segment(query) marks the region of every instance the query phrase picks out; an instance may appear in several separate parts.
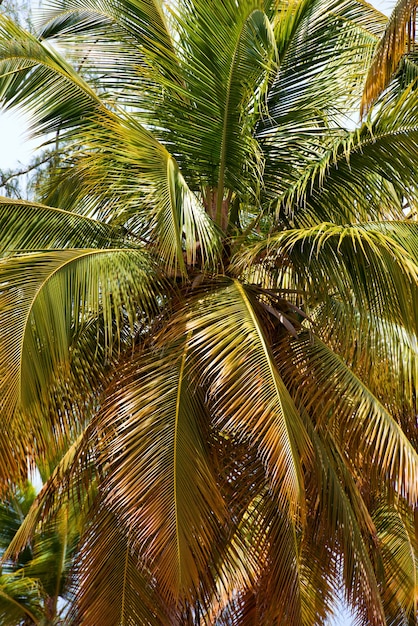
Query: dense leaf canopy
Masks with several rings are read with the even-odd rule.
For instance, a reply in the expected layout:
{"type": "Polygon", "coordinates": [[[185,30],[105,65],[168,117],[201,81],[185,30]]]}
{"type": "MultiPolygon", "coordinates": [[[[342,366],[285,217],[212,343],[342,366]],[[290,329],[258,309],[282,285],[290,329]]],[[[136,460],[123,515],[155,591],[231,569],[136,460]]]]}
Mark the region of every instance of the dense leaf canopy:
{"type": "Polygon", "coordinates": [[[118,625],[309,626],[325,624],[342,594],[361,626],[415,625],[418,601],[417,523],[418,493],[417,381],[418,377],[418,226],[415,219],[418,178],[418,73],[411,26],[394,53],[390,42],[414,22],[416,2],[398,2],[401,20],[390,20],[360,0],[48,0],[37,37],[0,15],[0,97],[4,106],[28,109],[34,134],[57,150],[48,173],[40,178],[37,202],[0,199],[0,480],[5,571],[0,578],[0,617],[4,625],[31,624],[118,625]],[[38,468],[45,483],[34,503],[24,486],[29,466],[38,468]],[[71,600],[58,622],[63,596],[71,600]],[[357,116],[363,93],[364,120],[357,116]],[[55,566],[54,585],[45,572],[55,566]]]}

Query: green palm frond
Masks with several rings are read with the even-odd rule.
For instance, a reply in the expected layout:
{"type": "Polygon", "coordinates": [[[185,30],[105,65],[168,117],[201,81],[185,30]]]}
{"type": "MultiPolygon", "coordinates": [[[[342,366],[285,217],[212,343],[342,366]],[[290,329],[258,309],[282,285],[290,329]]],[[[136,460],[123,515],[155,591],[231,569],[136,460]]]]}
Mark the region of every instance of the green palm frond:
{"type": "Polygon", "coordinates": [[[19,251],[40,250],[62,248],[104,248],[127,245],[126,231],[113,228],[99,221],[63,210],[21,200],[12,200],[5,198],[0,198],[0,248],[2,255],[11,255],[19,251]]]}
{"type": "MultiPolygon", "coordinates": [[[[155,289],[159,282],[148,256],[142,250],[108,250],[71,249],[29,254],[8,258],[1,261],[0,273],[1,277],[0,314],[2,319],[1,364],[3,425],[2,437],[6,437],[7,428],[12,428],[15,412],[19,408],[31,410],[37,402],[43,403],[47,397],[48,384],[52,382],[56,367],[64,372],[69,363],[71,343],[76,336],[81,323],[95,318],[102,312],[105,336],[104,341],[108,355],[117,346],[120,327],[127,322],[132,330],[136,319],[157,311],[159,306],[155,298],[155,289]]],[[[3,478],[9,476],[8,468],[2,468],[3,478]]],[[[32,425],[40,433],[35,420],[32,425]]],[[[26,435],[31,436],[29,427],[26,435]]]]}
{"type": "Polygon", "coordinates": [[[15,489],[15,494],[7,499],[8,515],[2,517],[2,524],[12,537],[2,557],[3,574],[0,578],[0,614],[4,619],[4,623],[16,625],[23,623],[19,619],[31,619],[30,624],[43,624],[45,620],[53,621],[65,613],[67,596],[69,572],[73,562],[74,550],[80,534],[80,507],[68,498],[61,498],[60,507],[41,528],[38,524],[33,528],[29,539],[18,550],[16,554],[11,554],[16,543],[16,538],[21,535],[37,504],[34,490],[30,485],[24,489],[15,489]],[[26,508],[32,503],[29,512],[26,508]]]}
{"type": "MultiPolygon", "coordinates": [[[[350,316],[350,325],[347,324],[347,306],[339,299],[333,297],[327,305],[319,306],[311,315],[314,320],[317,331],[321,338],[348,363],[358,377],[366,380],[369,388],[375,396],[383,402],[389,402],[392,410],[403,425],[415,413],[416,401],[415,393],[418,377],[418,347],[415,334],[407,331],[401,325],[385,320],[378,319],[373,315],[364,315],[364,312],[353,310],[350,316]],[[378,361],[380,365],[377,372],[375,366],[378,361]],[[390,401],[387,396],[390,389],[390,401]]],[[[411,428],[408,437],[414,434],[411,428]]]]}
{"type": "Polygon", "coordinates": [[[36,497],[32,494],[30,506],[26,506],[19,518],[19,523],[14,523],[12,527],[12,536],[8,536],[8,541],[1,558],[3,563],[11,559],[16,560],[30,544],[33,538],[43,522],[48,522],[59,514],[61,507],[61,493],[68,493],[70,497],[74,487],[74,494],[81,494],[77,490],[82,481],[74,479],[74,475],[78,476],[84,470],[83,479],[87,481],[87,476],[91,486],[91,464],[84,458],[86,447],[86,440],[95,436],[89,424],[69,447],[60,460],[36,497]],[[56,496],[58,491],[60,495],[56,496]]]}
{"type": "Polygon", "coordinates": [[[262,147],[265,164],[263,176],[267,203],[287,192],[288,186],[304,171],[310,159],[321,154],[327,147],[331,138],[341,135],[341,126],[350,123],[346,116],[351,116],[353,105],[360,97],[363,77],[376,42],[376,34],[380,34],[387,19],[365,2],[318,2],[314,0],[300,2],[283,3],[288,9],[281,8],[280,19],[276,19],[277,43],[280,61],[279,70],[268,92],[267,113],[261,116],[256,127],[256,136],[262,147]],[[349,52],[346,41],[350,41],[349,52]],[[347,88],[349,83],[351,92],[347,88]]]}
{"type": "Polygon", "coordinates": [[[94,131],[89,142],[91,151],[75,167],[82,174],[78,180],[81,184],[75,193],[69,188],[71,202],[86,195],[96,197],[105,207],[106,219],[123,223],[133,219],[132,229],[151,241],[161,255],[167,272],[179,271],[184,274],[187,265],[193,265],[198,261],[208,265],[213,264],[219,254],[220,242],[219,232],[203,208],[202,203],[189,187],[176,161],[162,145],[131,116],[126,115],[123,119],[110,118],[103,120],[101,128],[94,131]],[[116,214],[111,209],[115,205],[119,208],[116,214]],[[140,193],[138,197],[138,184],[140,193]]]}
{"type": "MultiPolygon", "coordinates": [[[[341,226],[331,223],[318,224],[310,228],[295,229],[283,231],[266,239],[237,255],[236,264],[239,269],[260,259],[260,266],[277,273],[277,287],[283,288],[286,279],[291,277],[293,288],[299,289],[306,294],[304,305],[312,309],[312,305],[327,302],[329,297],[336,297],[346,304],[346,310],[349,315],[351,302],[357,310],[399,324],[414,333],[416,321],[415,300],[414,296],[418,277],[418,266],[409,249],[400,243],[400,237],[393,238],[391,232],[397,232],[393,221],[393,231],[387,230],[385,226],[361,224],[341,226]]],[[[411,223],[411,235],[416,229],[416,225],[411,223]]]]}
{"type": "MultiPolygon", "coordinates": [[[[288,188],[278,204],[278,210],[290,215],[290,221],[300,225],[307,225],[311,220],[320,221],[332,220],[340,223],[385,218],[392,213],[393,200],[388,206],[385,199],[388,194],[387,180],[393,185],[399,198],[414,196],[416,170],[413,157],[417,149],[418,135],[418,120],[416,114],[416,93],[414,80],[390,106],[383,107],[373,122],[366,122],[358,129],[338,138],[323,151],[319,151],[300,171],[300,177],[288,188]]],[[[394,206],[397,215],[402,218],[401,207],[394,206]]]]}
{"type": "Polygon", "coordinates": [[[59,599],[65,597],[67,590],[70,572],[73,563],[74,551],[79,538],[79,526],[77,518],[79,512],[72,511],[68,501],[62,500],[60,509],[55,518],[42,527],[42,533],[38,531],[31,539],[32,558],[23,569],[24,577],[39,581],[43,592],[48,596],[51,607],[51,613],[56,614],[59,610],[59,599]]]}
{"type": "MultiPolygon", "coordinates": [[[[32,506],[36,496],[36,492],[32,484],[27,481],[17,488],[15,487],[9,496],[2,501],[0,505],[0,551],[2,563],[2,571],[8,570],[7,565],[5,568],[5,562],[10,558],[6,553],[7,549],[21,527],[22,521],[27,515],[32,506]]],[[[16,563],[18,567],[22,567],[27,559],[27,554],[21,554],[21,558],[16,563]]],[[[14,556],[17,557],[19,553],[23,553],[26,546],[26,542],[17,552],[14,556]]]]}
{"type": "Polygon", "coordinates": [[[227,211],[228,206],[222,207],[224,192],[237,190],[248,193],[257,199],[259,186],[257,182],[261,172],[261,157],[258,146],[251,133],[253,125],[250,118],[256,114],[269,78],[276,66],[277,60],[276,48],[272,26],[264,10],[264,2],[253,1],[246,3],[204,1],[196,0],[191,11],[188,2],[179,2],[175,15],[178,22],[180,50],[179,54],[183,72],[185,87],[184,99],[174,92],[176,107],[175,111],[164,105],[158,116],[166,119],[170,130],[167,139],[174,153],[179,152],[184,160],[181,164],[186,176],[190,174],[198,185],[203,185],[213,195],[208,203],[208,211],[220,226],[226,227],[225,216],[221,219],[222,211],[227,211]],[[218,50],[216,55],[209,54],[211,50],[218,50]]]}
{"type": "Polygon", "coordinates": [[[158,248],[163,258],[168,272],[179,268],[181,273],[186,274],[186,265],[197,265],[202,258],[204,265],[214,266],[220,247],[220,234],[214,223],[210,220],[201,203],[188,187],[174,159],[168,158],[166,162],[167,170],[167,188],[158,203],[155,218],[159,244],[158,248]]]}
{"type": "Polygon", "coordinates": [[[41,625],[43,612],[41,603],[42,595],[36,580],[29,579],[18,573],[16,574],[7,574],[0,576],[0,615],[1,623],[5,626],[18,626],[24,620],[30,619],[32,624],[39,626],[41,625]]]}
{"type": "Polygon", "coordinates": [[[198,200],[189,189],[175,161],[163,146],[136,120],[127,116],[121,120],[112,113],[92,90],[63,59],[32,37],[29,49],[25,38],[18,51],[10,48],[22,42],[26,34],[4,18],[2,31],[11,40],[3,43],[3,83],[0,87],[6,100],[14,106],[26,106],[33,114],[33,128],[39,133],[63,132],[77,124],[78,130],[69,134],[83,156],[89,147],[89,157],[83,161],[81,178],[76,193],[71,188],[71,199],[67,206],[70,211],[77,205],[77,199],[92,196],[100,199],[106,204],[125,195],[124,211],[128,216],[134,200],[137,209],[138,177],[145,178],[146,185],[142,192],[146,197],[145,203],[149,208],[151,198],[155,200],[155,208],[147,212],[144,222],[152,220],[160,241],[162,254],[166,255],[167,270],[185,272],[185,263],[183,259],[183,238],[187,264],[196,263],[197,247],[205,262],[213,257],[219,245],[217,233],[198,200]],[[31,95],[41,85],[42,96],[35,98],[31,95]],[[80,137],[80,120],[84,120],[85,134],[80,137]]]}
{"type": "Polygon", "coordinates": [[[81,159],[75,158],[75,163],[69,170],[69,185],[58,190],[57,199],[66,206],[76,205],[86,206],[84,198],[88,199],[87,209],[107,221],[126,225],[133,235],[150,242],[161,255],[164,265],[168,272],[186,273],[186,265],[213,265],[219,255],[220,243],[219,231],[205,211],[201,202],[188,186],[176,161],[162,145],[131,116],[126,116],[122,119],[110,118],[102,120],[101,128],[94,130],[89,141],[90,153],[86,154],[82,150],[81,159]]]}
{"type": "Polygon", "coordinates": [[[31,129],[38,134],[60,132],[72,127],[90,123],[98,115],[106,109],[94,91],[60,55],[6,18],[0,15],[0,99],[9,106],[19,106],[26,107],[32,112],[31,129]]]}
{"type": "MultiPolygon", "coordinates": [[[[415,405],[415,390],[418,371],[416,329],[417,319],[414,270],[418,253],[416,241],[417,228],[415,222],[391,221],[384,222],[370,222],[359,226],[318,228],[316,236],[305,241],[303,251],[307,256],[297,262],[300,273],[304,269],[308,284],[311,264],[315,265],[316,253],[331,233],[335,232],[336,238],[326,262],[322,266],[322,273],[317,274],[310,293],[316,296],[323,287],[324,291],[319,298],[309,299],[309,288],[305,293],[304,307],[315,305],[309,311],[310,317],[314,320],[317,333],[345,359],[361,378],[367,379],[375,396],[386,397],[390,388],[390,403],[401,416],[407,405],[413,412],[415,405]],[[334,282],[333,257],[337,264],[341,258],[341,271],[346,262],[354,285],[346,289],[334,282]],[[375,263],[383,262],[379,250],[382,246],[392,250],[381,268],[384,272],[379,276],[373,269],[375,263]],[[392,303],[399,302],[393,309],[378,305],[378,301],[387,297],[392,303]],[[356,267],[363,254],[367,270],[358,274],[356,267]],[[392,287],[399,291],[397,296],[388,294],[392,287]],[[344,246],[343,239],[349,247],[353,244],[352,253],[344,246]],[[365,290],[362,296],[358,293],[357,286],[365,290]],[[388,269],[392,262],[396,262],[397,268],[388,269]],[[380,363],[379,371],[373,366],[376,362],[380,363]],[[366,238],[360,243],[363,231],[366,238]],[[378,256],[373,260],[375,252],[378,256]]],[[[297,258],[303,249],[293,250],[287,249],[291,258],[297,258]]],[[[292,231],[287,231],[285,237],[293,238],[292,231]]]]}
{"type": "Polygon", "coordinates": [[[142,63],[148,63],[151,67],[156,62],[161,70],[173,69],[174,51],[172,37],[167,24],[167,18],[162,3],[157,0],[121,0],[117,2],[99,2],[92,0],[88,2],[49,0],[42,12],[43,16],[40,37],[45,39],[59,37],[62,42],[70,42],[72,47],[79,45],[81,58],[88,62],[90,54],[103,72],[105,68],[127,77],[126,71],[132,71],[131,78],[138,78],[138,71],[142,63]],[[104,39],[108,45],[111,40],[118,43],[118,47],[113,46],[112,55],[106,55],[106,46],[99,45],[104,39]],[[97,52],[105,53],[105,58],[100,61],[97,52]],[[112,60],[112,66],[106,66],[106,61],[112,60]],[[86,49],[90,50],[86,58],[86,49]],[[119,63],[124,66],[118,68],[119,63]]]}
{"type": "Polygon", "coordinates": [[[388,92],[395,88],[399,90],[399,91],[404,90],[414,81],[415,85],[418,78],[418,55],[416,51],[412,51],[404,56],[400,62],[398,70],[395,75],[388,88],[388,92]]]}
{"type": "Polygon", "coordinates": [[[333,120],[338,112],[339,117],[350,109],[354,100],[360,96],[361,80],[377,38],[383,31],[387,18],[367,3],[348,0],[343,2],[310,0],[299,2],[282,3],[288,10],[282,9],[282,13],[276,23],[280,66],[278,74],[268,96],[271,125],[279,134],[283,127],[303,119],[307,122],[310,116],[312,122],[333,120]],[[348,72],[351,80],[346,81],[351,87],[354,93],[345,93],[342,108],[338,106],[343,101],[342,94],[338,94],[339,85],[348,72]],[[350,54],[347,54],[346,40],[350,41],[350,54]],[[322,89],[318,90],[320,84],[322,89]]]}

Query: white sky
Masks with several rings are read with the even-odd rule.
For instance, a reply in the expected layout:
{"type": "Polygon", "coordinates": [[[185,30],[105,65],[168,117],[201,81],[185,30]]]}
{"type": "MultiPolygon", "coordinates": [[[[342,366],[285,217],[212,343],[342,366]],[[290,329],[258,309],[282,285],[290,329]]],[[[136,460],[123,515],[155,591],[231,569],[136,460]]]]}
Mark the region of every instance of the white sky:
{"type": "Polygon", "coordinates": [[[29,140],[27,137],[27,119],[21,114],[6,112],[0,112],[0,169],[16,168],[20,163],[24,164],[29,162],[40,140],[29,140]]]}
{"type": "MultiPolygon", "coordinates": [[[[23,113],[11,112],[0,112],[0,169],[16,168],[21,164],[23,165],[28,163],[36,148],[40,144],[39,140],[28,140],[28,122],[23,113]]],[[[372,3],[383,12],[390,14],[391,8],[395,5],[395,0],[376,0],[372,3]]]]}

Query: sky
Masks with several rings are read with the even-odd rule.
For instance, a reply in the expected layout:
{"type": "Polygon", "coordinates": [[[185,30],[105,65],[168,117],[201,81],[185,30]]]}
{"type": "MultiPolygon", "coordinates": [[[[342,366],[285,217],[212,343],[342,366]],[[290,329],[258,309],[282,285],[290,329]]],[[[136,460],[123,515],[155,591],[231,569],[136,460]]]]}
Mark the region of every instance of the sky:
{"type": "MultiPolygon", "coordinates": [[[[28,118],[21,113],[8,113],[0,112],[0,169],[19,168],[23,168],[30,160],[40,140],[28,140],[28,118]]],[[[351,626],[355,623],[343,606],[338,608],[338,614],[335,619],[329,626],[351,626]]],[[[372,4],[385,13],[389,15],[391,10],[395,3],[395,0],[375,0],[372,4]]]]}

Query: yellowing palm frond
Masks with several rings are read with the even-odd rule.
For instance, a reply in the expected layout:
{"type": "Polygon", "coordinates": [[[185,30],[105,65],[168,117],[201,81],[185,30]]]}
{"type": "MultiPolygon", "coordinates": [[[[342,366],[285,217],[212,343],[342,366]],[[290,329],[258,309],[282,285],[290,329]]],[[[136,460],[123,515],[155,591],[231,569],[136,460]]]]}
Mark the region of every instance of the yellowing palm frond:
{"type": "Polygon", "coordinates": [[[333,352],[319,339],[306,335],[290,342],[291,355],[287,356],[288,368],[294,367],[299,371],[292,383],[302,396],[304,404],[314,410],[318,427],[332,433],[347,456],[351,458],[354,465],[360,461],[365,462],[367,467],[373,466],[375,472],[388,482],[413,505],[417,502],[418,496],[417,484],[418,454],[394,418],[389,412],[346,365],[338,355],[333,352]],[[304,371],[310,371],[315,379],[315,392],[309,389],[306,382],[302,383],[304,371]],[[334,394],[338,388],[338,399],[334,394]]]}
{"type": "Polygon", "coordinates": [[[398,67],[401,57],[409,51],[416,43],[416,24],[418,4],[416,0],[398,0],[393,10],[384,34],[380,40],[376,49],[373,60],[369,69],[361,103],[361,109],[363,114],[370,109],[372,104],[387,86],[398,67]]]}
{"type": "Polygon", "coordinates": [[[217,427],[230,431],[236,438],[248,438],[250,444],[257,449],[269,475],[272,488],[278,490],[294,510],[303,505],[303,484],[301,468],[302,460],[309,456],[309,442],[293,402],[280,377],[262,324],[257,312],[257,303],[252,293],[237,281],[228,282],[213,292],[195,300],[175,324],[173,332],[191,332],[190,344],[192,355],[196,354],[199,375],[209,389],[208,393],[217,427]]]}
{"type": "MultiPolygon", "coordinates": [[[[417,204],[417,76],[414,54],[410,54],[365,123],[354,129],[350,114],[359,103],[369,63],[387,19],[365,1],[353,0],[94,0],[51,0],[39,39],[0,16],[0,99],[6,107],[23,107],[31,116],[32,132],[56,148],[35,189],[44,203],[0,200],[0,494],[37,466],[46,483],[15,534],[1,544],[6,568],[35,576],[48,621],[57,620],[62,588],[71,594],[66,621],[87,624],[256,626],[325,624],[342,593],[360,625],[411,625],[416,607],[416,543],[412,531],[413,511],[418,502],[418,436],[416,431],[418,363],[418,228],[403,213],[417,204]],[[74,573],[69,588],[64,580],[70,563],[74,573]]],[[[24,618],[19,605],[6,604],[12,622],[24,618]]],[[[30,585],[24,592],[37,621],[30,585]]],[[[409,13],[413,2],[397,3],[409,13]]]]}
{"type": "Polygon", "coordinates": [[[179,598],[190,600],[198,593],[199,581],[205,581],[204,587],[209,589],[215,572],[210,572],[209,563],[214,562],[212,553],[226,517],[225,507],[212,472],[206,434],[209,426],[208,416],[199,391],[192,388],[187,353],[187,343],[170,350],[170,360],[150,358],[140,353],[121,375],[120,382],[104,408],[104,414],[99,423],[99,438],[104,442],[100,447],[106,475],[103,487],[105,507],[115,515],[129,536],[132,548],[159,582],[159,593],[176,603],[179,598]],[[158,446],[149,444],[158,441],[158,446]]]}
{"type": "MultiPolygon", "coordinates": [[[[336,297],[344,303],[349,314],[351,304],[360,311],[372,315],[378,319],[390,320],[414,331],[416,321],[414,299],[418,276],[418,267],[408,239],[404,248],[399,234],[393,238],[391,232],[397,233],[396,222],[391,222],[391,230],[380,224],[353,224],[342,226],[331,223],[323,223],[307,228],[285,230],[255,245],[236,257],[237,269],[260,258],[260,267],[277,270],[279,287],[290,274],[293,288],[301,288],[308,296],[306,304],[322,302],[327,302],[329,297],[336,297]]],[[[411,224],[411,233],[417,229],[411,224]]]]}
{"type": "Polygon", "coordinates": [[[104,506],[98,509],[95,525],[87,529],[82,541],[81,558],[75,570],[73,591],[75,595],[75,601],[70,619],[81,619],[88,623],[100,623],[106,626],[122,623],[132,624],[139,623],[149,626],[165,626],[170,623],[175,614],[174,606],[169,607],[163,604],[156,581],[150,577],[137,553],[132,547],[130,536],[121,529],[119,519],[104,506]]]}
{"type": "Polygon", "coordinates": [[[410,624],[416,619],[418,607],[418,593],[417,588],[418,578],[417,539],[413,515],[401,498],[388,507],[385,503],[378,503],[374,512],[374,518],[376,525],[378,538],[381,544],[381,548],[384,571],[386,582],[386,589],[383,600],[386,605],[386,611],[392,621],[409,620],[410,624]]]}

